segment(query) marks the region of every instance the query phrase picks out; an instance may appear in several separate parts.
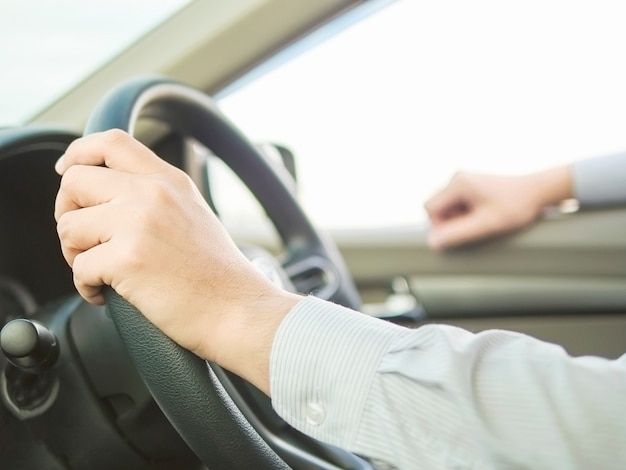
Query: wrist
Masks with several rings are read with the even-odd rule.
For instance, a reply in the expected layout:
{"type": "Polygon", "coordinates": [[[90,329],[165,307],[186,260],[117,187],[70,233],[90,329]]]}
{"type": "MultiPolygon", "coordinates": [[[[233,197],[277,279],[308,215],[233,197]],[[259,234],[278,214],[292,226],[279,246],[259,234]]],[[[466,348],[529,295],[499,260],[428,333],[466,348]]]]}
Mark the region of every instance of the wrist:
{"type": "Polygon", "coordinates": [[[531,187],[529,192],[532,196],[539,211],[547,207],[557,205],[563,201],[573,197],[573,179],[571,165],[564,165],[528,175],[531,187]]]}
{"type": "Polygon", "coordinates": [[[297,303],[301,300],[302,296],[288,292],[271,285],[265,288],[261,295],[256,295],[248,299],[244,299],[222,317],[223,319],[210,337],[213,344],[207,345],[213,352],[207,356],[211,360],[248,381],[264,392],[269,395],[269,364],[274,337],[282,321],[297,303]]]}

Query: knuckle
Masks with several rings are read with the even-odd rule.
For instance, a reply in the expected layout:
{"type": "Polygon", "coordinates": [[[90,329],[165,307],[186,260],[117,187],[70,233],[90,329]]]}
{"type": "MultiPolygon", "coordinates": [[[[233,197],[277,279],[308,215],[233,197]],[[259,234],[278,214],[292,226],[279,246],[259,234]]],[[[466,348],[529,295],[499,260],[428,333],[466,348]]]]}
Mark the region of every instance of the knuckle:
{"type": "Polygon", "coordinates": [[[154,210],[156,210],[175,205],[180,196],[181,192],[187,192],[192,180],[182,171],[175,168],[166,174],[159,174],[150,180],[150,187],[146,189],[147,201],[154,206],[154,210]]]}
{"type": "Polygon", "coordinates": [[[179,168],[171,166],[168,171],[161,176],[160,181],[168,185],[171,184],[173,188],[176,188],[180,190],[187,190],[194,184],[189,176],[189,175],[179,168]]]}
{"type": "Polygon", "coordinates": [[[144,226],[153,226],[154,222],[158,219],[160,214],[165,210],[172,206],[175,196],[167,182],[156,179],[149,184],[145,191],[145,196],[142,203],[137,206],[137,210],[135,214],[140,224],[144,226]]]}
{"type": "Polygon", "coordinates": [[[72,232],[71,229],[71,217],[69,213],[65,213],[58,216],[57,227],[57,233],[59,237],[62,242],[66,242],[69,238],[72,232]]]}
{"type": "Polygon", "coordinates": [[[76,180],[80,173],[81,167],[79,166],[74,165],[74,166],[69,167],[65,172],[61,180],[61,187],[66,187],[70,184],[75,180],[76,180]]]}
{"type": "Polygon", "coordinates": [[[60,187],[62,191],[70,192],[77,182],[82,180],[84,176],[85,172],[85,167],[80,165],[73,165],[68,168],[65,172],[61,180],[60,187]]]}
{"type": "Polygon", "coordinates": [[[159,202],[163,202],[168,200],[172,198],[172,186],[170,182],[164,178],[155,178],[152,182],[152,190],[148,194],[152,195],[152,200],[159,202]]]}
{"type": "Polygon", "coordinates": [[[130,135],[126,132],[120,129],[116,128],[102,132],[101,136],[107,144],[114,146],[123,142],[130,139],[130,135]]]}
{"type": "Polygon", "coordinates": [[[72,267],[74,282],[77,288],[79,284],[86,285],[86,281],[85,280],[86,276],[86,272],[87,266],[86,267],[85,257],[81,254],[77,254],[74,258],[72,263],[72,267]]]}
{"type": "Polygon", "coordinates": [[[127,239],[120,245],[116,247],[116,257],[119,263],[119,267],[118,272],[124,272],[130,274],[141,271],[145,267],[147,257],[145,256],[150,254],[145,253],[145,244],[141,238],[135,236],[127,239]]]}

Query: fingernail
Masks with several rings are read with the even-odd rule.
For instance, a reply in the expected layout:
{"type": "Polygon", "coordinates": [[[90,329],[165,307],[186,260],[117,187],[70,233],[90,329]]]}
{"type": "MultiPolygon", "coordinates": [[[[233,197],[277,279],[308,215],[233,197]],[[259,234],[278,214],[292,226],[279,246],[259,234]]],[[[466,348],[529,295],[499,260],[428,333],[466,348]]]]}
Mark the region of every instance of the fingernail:
{"type": "Polygon", "coordinates": [[[63,166],[64,154],[59,157],[55,164],[55,171],[60,175],[64,174],[63,173],[63,166]]]}

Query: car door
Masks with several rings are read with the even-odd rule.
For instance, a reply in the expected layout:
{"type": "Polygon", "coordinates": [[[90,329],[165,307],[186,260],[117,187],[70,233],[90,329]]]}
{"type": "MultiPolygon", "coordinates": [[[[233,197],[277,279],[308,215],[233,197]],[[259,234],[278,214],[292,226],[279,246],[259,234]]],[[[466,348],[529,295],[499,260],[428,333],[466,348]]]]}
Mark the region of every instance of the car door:
{"type": "Polygon", "coordinates": [[[344,233],[336,238],[366,302],[376,305],[373,311],[397,317],[406,324],[417,326],[426,322],[448,323],[475,331],[491,328],[515,330],[562,345],[573,355],[592,354],[615,358],[623,353],[626,340],[626,211],[623,207],[551,217],[541,221],[521,233],[442,253],[435,253],[426,246],[424,231],[379,231],[368,236],[344,233]],[[401,309],[414,305],[407,301],[398,303],[399,296],[414,296],[420,317],[403,314],[401,309]]]}

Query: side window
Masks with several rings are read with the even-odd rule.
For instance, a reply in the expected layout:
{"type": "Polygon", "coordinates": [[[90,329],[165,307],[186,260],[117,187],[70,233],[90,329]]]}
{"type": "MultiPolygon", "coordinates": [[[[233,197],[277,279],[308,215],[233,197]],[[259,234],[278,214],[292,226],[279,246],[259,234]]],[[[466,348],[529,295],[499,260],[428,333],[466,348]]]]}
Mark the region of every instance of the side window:
{"type": "Polygon", "coordinates": [[[217,96],[222,109],[252,140],[278,142],[294,151],[298,169],[300,199],[314,221],[324,228],[357,228],[417,224],[425,221],[422,203],[458,170],[518,174],[573,160],[626,150],[626,31],[622,23],[626,7],[622,2],[578,2],[547,0],[504,2],[496,0],[428,2],[400,0],[381,2],[381,7],[356,19],[348,17],[337,20],[323,40],[304,39],[217,96]]]}

